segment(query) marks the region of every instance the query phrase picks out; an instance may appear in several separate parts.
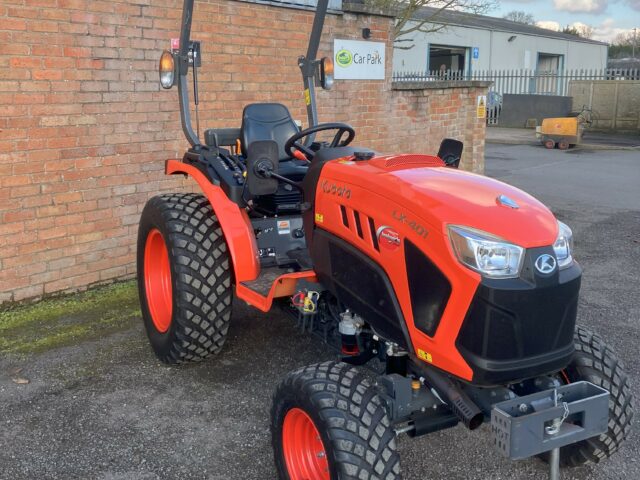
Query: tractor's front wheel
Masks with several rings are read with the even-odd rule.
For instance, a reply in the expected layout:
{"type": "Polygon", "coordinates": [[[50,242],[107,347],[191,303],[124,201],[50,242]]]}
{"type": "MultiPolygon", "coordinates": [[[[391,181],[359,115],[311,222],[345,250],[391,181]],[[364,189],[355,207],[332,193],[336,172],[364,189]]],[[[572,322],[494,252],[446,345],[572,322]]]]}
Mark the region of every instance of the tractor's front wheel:
{"type": "Polygon", "coordinates": [[[221,350],[228,330],[232,306],[231,269],[226,243],[219,224],[207,199],[203,196],[192,194],[167,194],[154,197],[147,202],[141,216],[138,235],[137,254],[138,287],[143,319],[152,348],[161,361],[172,364],[201,360],[221,350]]]}
{"type": "MultiPolygon", "coordinates": [[[[599,436],[566,446],[561,448],[560,457],[562,466],[575,467],[590,463],[598,463],[614,454],[622,444],[630,431],[633,414],[632,395],[627,375],[621,361],[614,352],[604,341],[600,336],[583,327],[577,326],[574,339],[576,351],[573,361],[558,375],[563,383],[570,383],[585,380],[610,391],[608,431],[599,436]]],[[[548,453],[542,457],[548,460],[548,453]]]]}
{"type": "Polygon", "coordinates": [[[289,374],[278,387],[273,397],[271,431],[277,470],[280,480],[351,480],[364,479],[397,480],[401,478],[399,456],[396,450],[395,433],[389,422],[385,408],[375,389],[356,368],[337,362],[326,362],[305,367],[289,374]]]}

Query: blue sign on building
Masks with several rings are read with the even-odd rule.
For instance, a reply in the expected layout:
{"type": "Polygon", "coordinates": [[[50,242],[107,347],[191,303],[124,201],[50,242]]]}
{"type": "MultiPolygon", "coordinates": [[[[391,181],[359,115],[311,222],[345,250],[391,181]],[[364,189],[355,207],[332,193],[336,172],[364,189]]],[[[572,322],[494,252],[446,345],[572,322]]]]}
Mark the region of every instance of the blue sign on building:
{"type": "Polygon", "coordinates": [[[474,47],[472,51],[473,60],[474,59],[478,59],[479,57],[479,49],[478,47],[474,47]]]}

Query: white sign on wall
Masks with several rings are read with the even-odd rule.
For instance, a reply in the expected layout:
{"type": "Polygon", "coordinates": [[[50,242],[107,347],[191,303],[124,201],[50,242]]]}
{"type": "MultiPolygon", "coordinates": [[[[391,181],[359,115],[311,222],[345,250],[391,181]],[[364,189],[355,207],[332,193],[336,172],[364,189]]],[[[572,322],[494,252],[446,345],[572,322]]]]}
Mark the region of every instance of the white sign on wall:
{"type": "Polygon", "coordinates": [[[353,79],[364,80],[368,79],[379,80],[385,80],[385,43],[362,41],[334,39],[334,51],[335,79],[353,79]]]}

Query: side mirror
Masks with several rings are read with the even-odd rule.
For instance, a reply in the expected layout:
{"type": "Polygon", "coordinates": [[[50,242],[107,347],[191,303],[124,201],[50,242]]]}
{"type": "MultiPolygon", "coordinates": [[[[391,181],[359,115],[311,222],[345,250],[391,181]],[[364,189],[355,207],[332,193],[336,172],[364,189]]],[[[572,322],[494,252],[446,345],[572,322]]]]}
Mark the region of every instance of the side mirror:
{"type": "Polygon", "coordinates": [[[458,168],[461,158],[463,150],[463,142],[453,139],[446,138],[442,140],[437,156],[449,167],[458,168]]]}
{"type": "Polygon", "coordinates": [[[255,141],[248,146],[247,173],[247,187],[251,196],[258,196],[274,194],[278,188],[278,180],[271,177],[271,173],[277,173],[279,161],[278,144],[272,140],[263,140],[259,141],[255,141]]]}

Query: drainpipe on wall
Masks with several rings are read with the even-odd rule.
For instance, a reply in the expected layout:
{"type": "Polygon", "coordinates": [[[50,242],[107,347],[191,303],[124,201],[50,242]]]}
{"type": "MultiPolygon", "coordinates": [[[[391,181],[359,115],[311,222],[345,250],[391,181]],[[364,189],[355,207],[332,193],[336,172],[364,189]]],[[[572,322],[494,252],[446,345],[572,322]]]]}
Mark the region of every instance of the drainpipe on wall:
{"type": "Polygon", "coordinates": [[[492,60],[493,40],[493,31],[490,31],[490,37],[489,56],[489,63],[488,70],[491,71],[492,71],[493,67],[492,64],[492,60]]]}

